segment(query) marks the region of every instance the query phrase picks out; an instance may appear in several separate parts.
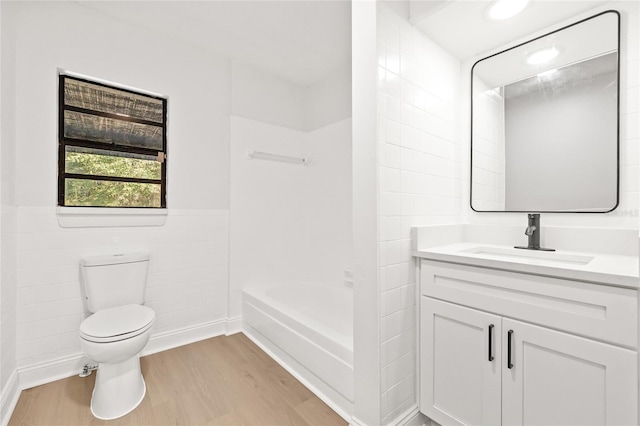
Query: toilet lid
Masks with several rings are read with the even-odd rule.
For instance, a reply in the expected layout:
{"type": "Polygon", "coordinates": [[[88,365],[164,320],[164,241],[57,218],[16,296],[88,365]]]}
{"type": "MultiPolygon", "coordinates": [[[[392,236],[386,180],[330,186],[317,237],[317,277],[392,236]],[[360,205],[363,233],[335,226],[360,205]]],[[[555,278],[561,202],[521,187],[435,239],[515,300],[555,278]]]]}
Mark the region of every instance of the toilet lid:
{"type": "Polygon", "coordinates": [[[89,339],[94,338],[101,339],[133,334],[137,331],[144,331],[143,329],[150,327],[155,318],[155,312],[151,309],[141,305],[131,304],[118,307],[100,310],[84,320],[80,326],[80,333],[89,339]]]}

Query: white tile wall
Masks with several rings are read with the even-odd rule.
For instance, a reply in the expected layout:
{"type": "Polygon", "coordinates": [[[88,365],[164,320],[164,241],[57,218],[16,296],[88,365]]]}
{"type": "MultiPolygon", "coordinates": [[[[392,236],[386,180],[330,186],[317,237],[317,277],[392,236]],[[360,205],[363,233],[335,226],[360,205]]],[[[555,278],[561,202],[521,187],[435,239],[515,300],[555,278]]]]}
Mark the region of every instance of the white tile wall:
{"type": "Polygon", "coordinates": [[[4,390],[16,364],[15,352],[16,348],[16,234],[16,216],[14,207],[2,205],[0,212],[0,253],[1,257],[0,270],[0,377],[0,396],[4,390]]]}
{"type": "Polygon", "coordinates": [[[54,208],[33,208],[21,207],[17,216],[18,247],[17,252],[17,361],[19,367],[37,364],[80,353],[78,335],[79,325],[86,315],[80,296],[79,260],[82,256],[117,251],[142,249],[151,251],[151,258],[145,303],[156,311],[156,322],[153,335],[224,319],[227,312],[227,263],[228,215],[226,210],[170,210],[166,224],[160,227],[114,228],[59,228],[54,208]]]}
{"type": "Polygon", "coordinates": [[[457,117],[457,101],[460,90],[460,63],[382,3],[379,3],[378,33],[379,67],[378,97],[380,206],[379,215],[380,226],[379,259],[381,322],[381,398],[382,424],[391,423],[416,404],[416,273],[410,249],[410,228],[417,225],[440,223],[455,223],[460,221],[461,197],[461,170],[459,131],[457,117]]]}
{"type": "Polygon", "coordinates": [[[474,95],[474,112],[473,159],[474,165],[472,178],[473,182],[472,190],[474,207],[477,210],[500,211],[505,209],[504,130],[504,101],[501,94],[490,88],[478,78],[474,77],[473,87],[474,95]]]}

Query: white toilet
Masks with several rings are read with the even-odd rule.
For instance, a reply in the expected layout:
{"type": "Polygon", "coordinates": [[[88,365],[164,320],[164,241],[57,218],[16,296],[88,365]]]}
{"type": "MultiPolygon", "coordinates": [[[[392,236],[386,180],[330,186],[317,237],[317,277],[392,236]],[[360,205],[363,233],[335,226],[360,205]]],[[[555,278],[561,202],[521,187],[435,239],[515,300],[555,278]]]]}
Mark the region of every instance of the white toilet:
{"type": "Polygon", "coordinates": [[[149,260],[149,253],[129,253],[82,258],[80,263],[83,298],[87,308],[92,314],[80,324],[80,336],[81,346],[88,357],[99,364],[91,402],[91,410],[94,416],[103,420],[110,420],[123,416],[137,407],[143,399],[146,392],[146,386],[140,370],[139,354],[148,342],[156,313],[148,307],[143,306],[149,260]]]}

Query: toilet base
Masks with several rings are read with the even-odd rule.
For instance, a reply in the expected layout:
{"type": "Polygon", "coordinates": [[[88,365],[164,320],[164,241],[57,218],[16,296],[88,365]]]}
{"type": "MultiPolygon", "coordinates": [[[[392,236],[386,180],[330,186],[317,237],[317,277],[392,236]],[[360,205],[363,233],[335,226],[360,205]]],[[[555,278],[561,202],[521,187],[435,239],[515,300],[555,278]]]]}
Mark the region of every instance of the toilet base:
{"type": "Polygon", "coordinates": [[[91,401],[91,412],[97,418],[103,420],[111,420],[124,416],[136,408],[142,401],[146,393],[146,385],[141,373],[139,356],[137,355],[122,362],[114,364],[100,363],[98,367],[96,380],[91,401]]]}

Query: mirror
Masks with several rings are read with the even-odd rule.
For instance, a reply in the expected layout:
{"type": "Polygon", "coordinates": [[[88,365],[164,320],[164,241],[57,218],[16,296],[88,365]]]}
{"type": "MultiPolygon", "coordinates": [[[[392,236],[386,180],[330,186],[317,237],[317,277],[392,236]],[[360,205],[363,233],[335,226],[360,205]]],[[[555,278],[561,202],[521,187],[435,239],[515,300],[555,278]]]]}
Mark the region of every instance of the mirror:
{"type": "Polygon", "coordinates": [[[619,165],[618,119],[619,115],[619,13],[614,11],[607,11],[478,61],[472,66],[471,157],[471,209],[481,212],[610,212],[618,205],[619,165]]]}

